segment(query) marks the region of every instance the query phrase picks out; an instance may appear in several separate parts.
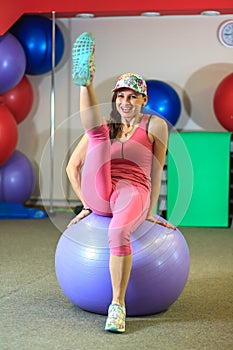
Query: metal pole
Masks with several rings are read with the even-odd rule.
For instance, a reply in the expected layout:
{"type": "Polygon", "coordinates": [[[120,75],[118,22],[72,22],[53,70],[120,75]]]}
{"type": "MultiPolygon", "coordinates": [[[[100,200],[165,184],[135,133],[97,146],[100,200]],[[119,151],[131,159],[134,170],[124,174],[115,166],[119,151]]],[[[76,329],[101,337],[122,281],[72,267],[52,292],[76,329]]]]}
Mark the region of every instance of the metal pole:
{"type": "Polygon", "coordinates": [[[51,164],[50,172],[50,207],[49,209],[50,213],[53,213],[53,209],[54,181],[54,148],[55,126],[55,98],[54,81],[55,59],[55,11],[52,11],[52,60],[51,81],[51,85],[50,106],[50,152],[51,158],[50,160],[51,164]]]}

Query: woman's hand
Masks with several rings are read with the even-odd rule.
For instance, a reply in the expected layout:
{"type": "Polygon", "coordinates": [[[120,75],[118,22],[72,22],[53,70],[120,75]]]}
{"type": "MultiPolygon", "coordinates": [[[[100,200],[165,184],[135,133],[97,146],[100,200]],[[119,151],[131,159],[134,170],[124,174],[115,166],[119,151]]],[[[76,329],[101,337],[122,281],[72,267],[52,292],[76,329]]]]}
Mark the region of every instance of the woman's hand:
{"type": "Polygon", "coordinates": [[[88,208],[84,208],[78,213],[79,214],[74,217],[76,218],[73,218],[67,226],[68,227],[69,227],[74,224],[75,224],[85,217],[89,215],[89,213],[90,215],[92,211],[88,208]]]}
{"type": "Polygon", "coordinates": [[[171,223],[161,221],[156,219],[152,214],[148,214],[146,220],[150,221],[156,224],[158,224],[162,226],[167,227],[167,228],[175,230],[176,228],[175,226],[170,224],[171,223]]]}

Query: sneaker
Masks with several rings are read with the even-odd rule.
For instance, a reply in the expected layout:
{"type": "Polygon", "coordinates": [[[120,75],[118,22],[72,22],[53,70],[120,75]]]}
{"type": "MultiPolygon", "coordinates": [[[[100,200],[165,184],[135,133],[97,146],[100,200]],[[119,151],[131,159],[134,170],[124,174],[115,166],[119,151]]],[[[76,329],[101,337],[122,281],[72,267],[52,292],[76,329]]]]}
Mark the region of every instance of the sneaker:
{"type": "Polygon", "coordinates": [[[91,33],[84,32],[77,38],[73,46],[72,53],[73,66],[72,67],[72,77],[73,81],[76,85],[83,86],[88,86],[93,79],[95,70],[94,58],[95,44],[94,39],[91,33]]]}
{"type": "Polygon", "coordinates": [[[108,312],[108,316],[105,327],[105,330],[113,332],[121,332],[119,333],[125,332],[125,325],[126,311],[124,306],[122,306],[119,304],[114,303],[109,306],[108,312]]]}

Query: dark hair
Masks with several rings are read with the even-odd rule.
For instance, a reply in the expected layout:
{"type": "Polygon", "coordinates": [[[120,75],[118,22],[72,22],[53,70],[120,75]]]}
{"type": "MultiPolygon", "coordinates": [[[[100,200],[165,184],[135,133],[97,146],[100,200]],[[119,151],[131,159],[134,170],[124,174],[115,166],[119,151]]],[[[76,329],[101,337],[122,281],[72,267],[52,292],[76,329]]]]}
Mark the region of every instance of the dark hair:
{"type": "Polygon", "coordinates": [[[112,98],[112,110],[110,114],[110,118],[108,122],[108,124],[110,131],[110,139],[115,139],[121,127],[121,116],[119,112],[117,111],[116,104],[117,95],[118,91],[115,91],[112,98]]]}

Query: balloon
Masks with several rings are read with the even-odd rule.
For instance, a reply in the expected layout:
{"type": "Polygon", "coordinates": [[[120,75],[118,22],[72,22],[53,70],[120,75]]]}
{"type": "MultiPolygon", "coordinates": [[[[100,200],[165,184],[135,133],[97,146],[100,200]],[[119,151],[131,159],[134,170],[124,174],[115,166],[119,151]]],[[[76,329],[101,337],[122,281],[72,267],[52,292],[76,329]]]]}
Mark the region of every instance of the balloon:
{"type": "Polygon", "coordinates": [[[15,150],[18,140],[18,131],[17,124],[12,114],[8,109],[7,107],[1,104],[0,105],[0,165],[4,164],[11,156],[15,150]]]}
{"type": "Polygon", "coordinates": [[[219,122],[225,129],[229,131],[233,131],[233,73],[223,79],[218,86],[215,93],[214,98],[214,111],[217,118],[219,122]]]}
{"type": "Polygon", "coordinates": [[[0,95],[12,89],[22,78],[25,72],[26,66],[26,59],[24,51],[19,41],[10,33],[8,33],[3,36],[0,36],[0,95]]]}
{"type": "Polygon", "coordinates": [[[10,158],[0,169],[0,181],[1,185],[0,190],[0,201],[6,202],[19,203],[23,203],[27,201],[30,197],[34,189],[35,185],[35,172],[33,167],[31,163],[27,157],[20,151],[16,150],[10,158]]]}
{"type": "Polygon", "coordinates": [[[30,111],[32,107],[33,101],[33,90],[31,84],[29,80],[25,75],[20,82],[11,90],[4,94],[5,95],[0,96],[0,102],[4,103],[13,115],[15,119],[18,124],[24,120],[26,118],[30,111]]]}
{"type": "MultiPolygon", "coordinates": [[[[52,21],[48,18],[43,16],[37,15],[25,15],[21,17],[11,29],[11,31],[18,39],[21,43],[24,49],[26,56],[27,61],[26,66],[26,74],[37,75],[45,73],[51,70],[52,66],[52,21]]],[[[58,64],[63,54],[64,48],[64,41],[62,33],[59,27],[55,24],[55,65],[58,64]]]]}
{"type": "Polygon", "coordinates": [[[147,80],[148,98],[148,104],[144,107],[144,111],[150,113],[157,113],[167,121],[169,125],[173,125],[174,126],[177,122],[181,112],[181,103],[178,95],[174,89],[168,84],[162,81],[156,80],[147,80]]]}

